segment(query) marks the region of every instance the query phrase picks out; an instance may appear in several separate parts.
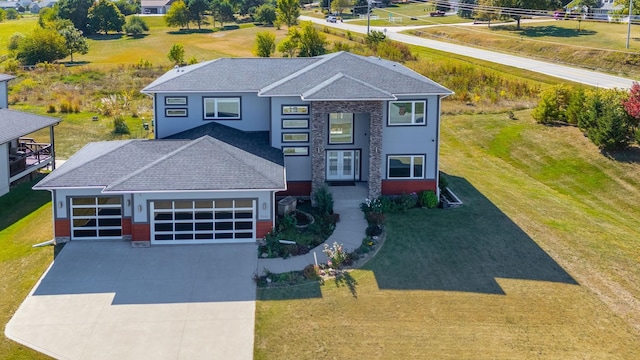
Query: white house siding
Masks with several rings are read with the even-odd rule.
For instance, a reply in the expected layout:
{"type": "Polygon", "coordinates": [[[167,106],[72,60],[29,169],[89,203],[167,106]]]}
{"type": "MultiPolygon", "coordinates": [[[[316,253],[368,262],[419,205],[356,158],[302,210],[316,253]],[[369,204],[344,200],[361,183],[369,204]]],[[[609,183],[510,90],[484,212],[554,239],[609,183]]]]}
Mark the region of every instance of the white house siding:
{"type": "Polygon", "coordinates": [[[163,93],[155,95],[155,132],[156,138],[162,138],[215,121],[230,127],[245,131],[269,131],[269,98],[259,98],[256,93],[226,93],[222,94],[210,93],[194,93],[188,94],[182,93],[168,94],[163,93]],[[204,112],[203,97],[241,97],[241,120],[204,120],[204,112]],[[187,105],[173,105],[169,106],[165,105],[165,98],[169,97],[186,97],[187,97],[187,105]],[[187,117],[167,117],[165,109],[187,109],[187,117]]]}

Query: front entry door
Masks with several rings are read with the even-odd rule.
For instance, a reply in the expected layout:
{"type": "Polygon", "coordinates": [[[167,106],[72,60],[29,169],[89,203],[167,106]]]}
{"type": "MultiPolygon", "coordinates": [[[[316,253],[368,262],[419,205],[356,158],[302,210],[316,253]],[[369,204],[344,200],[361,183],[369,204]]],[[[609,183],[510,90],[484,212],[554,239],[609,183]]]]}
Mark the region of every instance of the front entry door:
{"type": "Polygon", "coordinates": [[[355,150],[329,150],[327,153],[327,174],[326,179],[329,181],[355,181],[359,175],[358,167],[359,163],[358,159],[359,151],[355,150]]]}

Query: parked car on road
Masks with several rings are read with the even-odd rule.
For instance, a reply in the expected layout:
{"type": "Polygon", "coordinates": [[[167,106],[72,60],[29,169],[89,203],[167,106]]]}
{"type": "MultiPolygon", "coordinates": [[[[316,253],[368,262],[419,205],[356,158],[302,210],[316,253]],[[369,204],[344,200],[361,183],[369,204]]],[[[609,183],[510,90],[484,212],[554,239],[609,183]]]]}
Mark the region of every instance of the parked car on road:
{"type": "Polygon", "coordinates": [[[332,15],[331,15],[326,18],[326,21],[332,23],[336,23],[337,21],[337,17],[332,15]]]}

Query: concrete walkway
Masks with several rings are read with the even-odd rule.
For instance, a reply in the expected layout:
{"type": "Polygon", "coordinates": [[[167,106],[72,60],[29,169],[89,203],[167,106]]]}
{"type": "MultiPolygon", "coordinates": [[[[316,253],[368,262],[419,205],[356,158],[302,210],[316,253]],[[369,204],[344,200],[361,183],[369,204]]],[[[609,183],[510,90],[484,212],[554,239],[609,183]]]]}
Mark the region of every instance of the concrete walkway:
{"type": "Polygon", "coordinates": [[[157,246],[149,248],[132,248],[129,242],[75,241],[67,244],[5,327],[6,337],[57,359],[133,359],[190,359],[253,359],[256,287],[251,277],[256,268],[256,244],[185,245],[157,246]]]}
{"type": "Polygon", "coordinates": [[[310,264],[314,264],[314,253],[316,254],[318,263],[327,263],[327,258],[323,251],[325,243],[331,245],[335,242],[344,245],[344,249],[349,252],[355,250],[360,246],[365,235],[365,231],[367,227],[367,223],[362,212],[359,207],[360,203],[364,202],[368,192],[366,183],[357,183],[356,186],[338,186],[328,187],[334,198],[334,213],[340,214],[340,220],[336,225],[334,232],[324,243],[313,249],[307,255],[296,256],[285,259],[280,258],[266,259],[258,259],[257,269],[260,274],[265,268],[274,273],[279,273],[302,270],[306,266],[310,264]]]}
{"type": "MultiPolygon", "coordinates": [[[[410,29],[408,27],[371,27],[372,30],[383,31],[387,28],[387,35],[390,39],[414,45],[451,53],[532,71],[563,79],[601,88],[610,88],[629,89],[634,80],[574,67],[557,64],[481,49],[407,35],[396,32],[410,29]]],[[[300,16],[300,20],[309,21],[326,26],[333,27],[353,32],[365,34],[368,27],[345,23],[329,23],[322,19],[305,16],[300,16]]],[[[411,27],[415,29],[420,27],[411,27]]]]}

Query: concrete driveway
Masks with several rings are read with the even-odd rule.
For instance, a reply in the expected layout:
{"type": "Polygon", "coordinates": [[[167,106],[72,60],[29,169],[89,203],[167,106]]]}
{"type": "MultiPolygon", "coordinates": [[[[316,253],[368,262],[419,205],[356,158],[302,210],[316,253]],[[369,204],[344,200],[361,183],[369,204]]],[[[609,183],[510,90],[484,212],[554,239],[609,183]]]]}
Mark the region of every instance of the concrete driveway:
{"type": "Polygon", "coordinates": [[[255,286],[251,277],[257,266],[256,246],[252,244],[157,246],[149,248],[132,248],[128,242],[70,242],[64,248],[6,326],[5,333],[11,339],[56,358],[67,359],[251,359],[253,354],[255,299],[255,286]]]}

